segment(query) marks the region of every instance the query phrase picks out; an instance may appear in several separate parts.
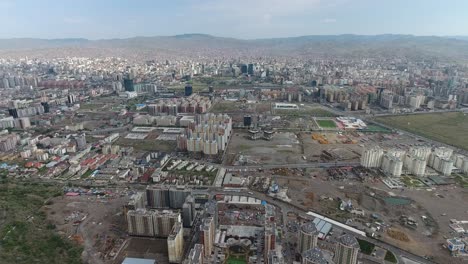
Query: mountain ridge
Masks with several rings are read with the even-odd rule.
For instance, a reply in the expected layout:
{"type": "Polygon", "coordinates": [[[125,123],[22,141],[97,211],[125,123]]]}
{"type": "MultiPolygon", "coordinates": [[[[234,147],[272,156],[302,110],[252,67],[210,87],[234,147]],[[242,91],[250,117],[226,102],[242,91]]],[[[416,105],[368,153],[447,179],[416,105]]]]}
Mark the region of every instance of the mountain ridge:
{"type": "Polygon", "coordinates": [[[397,56],[406,57],[411,56],[435,58],[454,60],[468,60],[468,41],[461,38],[433,36],[420,36],[397,34],[365,35],[346,34],[338,35],[308,35],[282,38],[244,39],[229,38],[197,33],[190,33],[170,36],[142,36],[126,38],[91,40],[84,38],[41,39],[33,38],[22,38],[0,39],[0,54],[5,55],[18,54],[26,54],[33,56],[47,50],[55,49],[57,55],[65,51],[71,56],[107,56],[127,56],[131,53],[144,53],[148,56],[170,54],[174,56],[237,56],[241,55],[252,56],[359,56],[397,56]]]}

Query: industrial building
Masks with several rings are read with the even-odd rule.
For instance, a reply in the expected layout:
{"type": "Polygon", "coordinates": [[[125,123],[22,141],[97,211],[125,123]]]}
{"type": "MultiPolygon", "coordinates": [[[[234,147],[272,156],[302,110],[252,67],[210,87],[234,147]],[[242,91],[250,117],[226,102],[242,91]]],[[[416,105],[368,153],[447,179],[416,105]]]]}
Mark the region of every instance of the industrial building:
{"type": "Polygon", "coordinates": [[[332,228],[332,224],[329,222],[325,220],[318,217],[315,217],[313,221],[318,232],[318,239],[325,239],[328,234],[331,230],[332,228]]]}
{"type": "Polygon", "coordinates": [[[169,262],[172,263],[180,263],[182,262],[184,246],[183,233],[182,223],[178,222],[176,223],[175,223],[167,239],[168,250],[169,262]]]}
{"type": "Polygon", "coordinates": [[[353,236],[349,234],[345,234],[338,239],[338,242],[336,246],[335,253],[333,260],[336,264],[356,264],[359,251],[359,244],[356,238],[353,236]]]}
{"type": "Polygon", "coordinates": [[[302,255],[302,264],[328,264],[328,262],[324,257],[322,252],[319,248],[313,247],[315,248],[312,248],[303,252],[302,255]]]}
{"type": "Polygon", "coordinates": [[[300,228],[299,230],[298,245],[298,249],[300,253],[301,253],[310,249],[317,247],[317,244],[319,232],[316,227],[315,223],[311,221],[311,222],[304,223],[300,228]]]}
{"type": "Polygon", "coordinates": [[[285,103],[275,103],[274,108],[275,109],[281,109],[290,110],[299,109],[298,105],[297,104],[285,103]]]}

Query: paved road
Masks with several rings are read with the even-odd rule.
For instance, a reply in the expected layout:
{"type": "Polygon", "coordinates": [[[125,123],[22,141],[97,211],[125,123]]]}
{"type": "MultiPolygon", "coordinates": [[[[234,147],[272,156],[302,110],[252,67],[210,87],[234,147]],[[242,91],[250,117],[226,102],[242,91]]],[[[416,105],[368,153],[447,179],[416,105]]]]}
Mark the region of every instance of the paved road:
{"type": "Polygon", "coordinates": [[[328,163],[300,163],[280,164],[266,165],[262,165],[230,166],[225,166],[226,170],[230,171],[249,170],[263,169],[284,168],[326,168],[343,166],[358,166],[361,164],[358,162],[330,162],[328,163]]]}

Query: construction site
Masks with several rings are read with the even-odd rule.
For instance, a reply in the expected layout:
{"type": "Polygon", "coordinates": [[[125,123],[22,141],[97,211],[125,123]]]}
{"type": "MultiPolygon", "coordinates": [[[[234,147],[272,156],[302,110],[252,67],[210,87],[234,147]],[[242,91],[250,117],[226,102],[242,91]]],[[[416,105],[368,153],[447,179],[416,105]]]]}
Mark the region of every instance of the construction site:
{"type": "Polygon", "coordinates": [[[361,135],[355,132],[324,132],[318,133],[302,132],[298,133],[288,132],[276,132],[274,136],[269,140],[252,140],[252,132],[236,131],[233,135],[225,157],[225,165],[232,165],[274,164],[280,164],[316,162],[333,162],[337,161],[350,162],[358,162],[362,148],[359,144],[361,135]]]}
{"type": "Polygon", "coordinates": [[[75,195],[75,193],[57,197],[49,201],[44,209],[47,213],[47,217],[50,222],[54,224],[58,233],[76,242],[84,248],[83,261],[91,263],[114,263],[126,239],[126,224],[122,216],[124,204],[128,203],[128,197],[124,191],[110,191],[106,194],[102,195],[75,195]]]}

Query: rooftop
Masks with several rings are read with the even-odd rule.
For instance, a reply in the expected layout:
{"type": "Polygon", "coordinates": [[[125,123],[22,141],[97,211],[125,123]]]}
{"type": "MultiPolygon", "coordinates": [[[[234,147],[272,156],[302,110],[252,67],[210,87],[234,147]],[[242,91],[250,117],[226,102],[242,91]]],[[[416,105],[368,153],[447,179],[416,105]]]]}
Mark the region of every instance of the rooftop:
{"type": "Polygon", "coordinates": [[[323,256],[322,252],[320,249],[316,248],[313,248],[304,252],[303,253],[303,258],[316,264],[327,264],[328,262],[323,256]]]}
{"type": "Polygon", "coordinates": [[[318,234],[318,231],[316,227],[315,223],[311,222],[306,222],[308,223],[304,223],[301,227],[301,230],[306,233],[311,234],[318,234]]]}
{"type": "Polygon", "coordinates": [[[343,245],[356,248],[359,248],[359,244],[356,238],[353,236],[349,234],[346,234],[340,237],[340,241],[343,245]]]}

